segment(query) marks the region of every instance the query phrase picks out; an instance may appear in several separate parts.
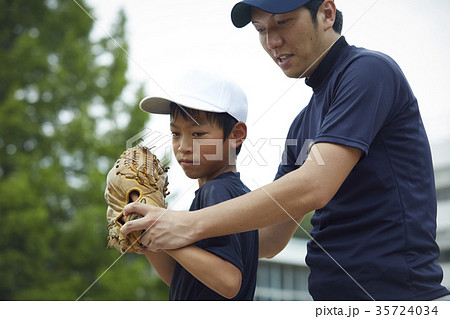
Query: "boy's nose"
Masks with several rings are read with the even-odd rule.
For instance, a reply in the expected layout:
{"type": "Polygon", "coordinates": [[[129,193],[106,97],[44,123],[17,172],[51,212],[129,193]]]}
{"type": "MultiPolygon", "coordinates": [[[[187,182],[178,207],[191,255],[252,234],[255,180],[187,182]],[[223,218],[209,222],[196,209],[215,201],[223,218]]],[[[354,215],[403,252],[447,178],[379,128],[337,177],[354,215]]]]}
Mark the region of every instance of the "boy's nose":
{"type": "Polygon", "coordinates": [[[192,141],[188,140],[185,138],[181,138],[178,147],[178,152],[183,153],[191,153],[192,151],[192,141]]]}

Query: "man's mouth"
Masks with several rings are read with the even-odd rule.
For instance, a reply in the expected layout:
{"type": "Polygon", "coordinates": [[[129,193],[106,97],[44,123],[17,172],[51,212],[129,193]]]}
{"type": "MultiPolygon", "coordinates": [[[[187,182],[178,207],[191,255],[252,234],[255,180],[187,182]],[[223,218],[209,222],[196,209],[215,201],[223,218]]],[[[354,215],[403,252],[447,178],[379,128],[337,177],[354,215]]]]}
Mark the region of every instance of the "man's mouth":
{"type": "Polygon", "coordinates": [[[292,58],[292,54],[284,54],[279,56],[278,55],[277,59],[279,63],[283,63],[289,59],[291,56],[292,58]]]}

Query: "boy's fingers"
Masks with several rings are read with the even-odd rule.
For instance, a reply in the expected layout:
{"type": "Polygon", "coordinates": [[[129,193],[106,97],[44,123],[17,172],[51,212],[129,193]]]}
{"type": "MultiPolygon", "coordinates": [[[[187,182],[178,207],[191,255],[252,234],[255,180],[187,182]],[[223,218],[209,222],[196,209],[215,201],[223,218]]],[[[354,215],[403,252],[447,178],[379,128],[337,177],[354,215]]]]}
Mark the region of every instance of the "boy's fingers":
{"type": "Polygon", "coordinates": [[[138,219],[140,220],[129,221],[124,224],[120,229],[120,233],[121,232],[123,237],[125,237],[130,233],[134,231],[139,230],[146,229],[145,225],[142,223],[142,219],[138,219]]]}
{"type": "Polygon", "coordinates": [[[127,204],[124,208],[124,215],[127,215],[131,213],[137,213],[145,217],[148,212],[148,205],[141,203],[137,202],[133,202],[129,204],[127,204]]]}
{"type": "Polygon", "coordinates": [[[141,218],[126,222],[121,228],[120,230],[123,236],[125,237],[130,233],[134,231],[141,230],[147,230],[148,227],[153,224],[155,219],[156,219],[155,214],[161,208],[137,202],[134,202],[129,204],[124,207],[124,214],[127,215],[131,213],[137,213],[148,218],[141,218]],[[154,213],[152,217],[152,213],[154,213]]]}
{"type": "Polygon", "coordinates": [[[138,249],[140,250],[135,253],[142,255],[147,253],[147,249],[145,248],[140,248],[142,249],[138,249]]]}

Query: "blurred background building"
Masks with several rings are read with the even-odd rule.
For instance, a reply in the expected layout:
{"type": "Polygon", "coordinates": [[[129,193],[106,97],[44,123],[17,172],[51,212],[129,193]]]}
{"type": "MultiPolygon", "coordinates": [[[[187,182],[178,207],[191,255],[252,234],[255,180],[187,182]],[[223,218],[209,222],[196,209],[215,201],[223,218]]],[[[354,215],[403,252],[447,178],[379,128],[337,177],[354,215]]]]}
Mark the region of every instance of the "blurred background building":
{"type": "Polygon", "coordinates": [[[255,300],[313,300],[308,291],[308,281],[309,269],[306,264],[305,260],[306,254],[306,245],[308,240],[301,238],[292,238],[288,245],[282,252],[272,259],[262,259],[259,261],[257,278],[257,287],[255,293],[255,300]]]}
{"type": "Polygon", "coordinates": [[[433,160],[434,164],[437,199],[437,209],[438,213],[437,220],[438,224],[437,233],[437,241],[441,250],[441,255],[439,261],[444,270],[444,275],[443,284],[448,288],[450,288],[450,140],[446,140],[446,141],[432,145],[433,160]]]}

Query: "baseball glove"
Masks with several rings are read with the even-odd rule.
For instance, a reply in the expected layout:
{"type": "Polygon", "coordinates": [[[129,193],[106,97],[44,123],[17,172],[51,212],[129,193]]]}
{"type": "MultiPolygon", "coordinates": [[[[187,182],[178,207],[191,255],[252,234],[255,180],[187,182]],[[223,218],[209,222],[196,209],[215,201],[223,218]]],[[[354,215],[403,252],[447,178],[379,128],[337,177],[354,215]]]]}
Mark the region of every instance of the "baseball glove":
{"type": "Polygon", "coordinates": [[[168,167],[164,167],[150,149],[142,146],[135,146],[127,150],[122,154],[108,174],[107,179],[105,193],[105,198],[108,205],[107,212],[107,218],[108,224],[107,228],[109,232],[107,249],[114,247],[122,253],[139,251],[142,246],[140,242],[140,238],[143,232],[142,230],[132,232],[124,238],[120,231],[121,227],[128,221],[143,217],[136,213],[132,213],[125,216],[123,212],[124,206],[133,201],[132,194],[135,199],[135,201],[154,206],[167,208],[165,198],[168,194],[167,189],[168,182],[167,177],[167,173],[168,167]]]}

